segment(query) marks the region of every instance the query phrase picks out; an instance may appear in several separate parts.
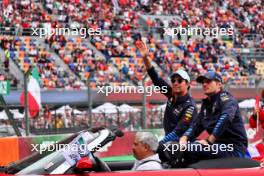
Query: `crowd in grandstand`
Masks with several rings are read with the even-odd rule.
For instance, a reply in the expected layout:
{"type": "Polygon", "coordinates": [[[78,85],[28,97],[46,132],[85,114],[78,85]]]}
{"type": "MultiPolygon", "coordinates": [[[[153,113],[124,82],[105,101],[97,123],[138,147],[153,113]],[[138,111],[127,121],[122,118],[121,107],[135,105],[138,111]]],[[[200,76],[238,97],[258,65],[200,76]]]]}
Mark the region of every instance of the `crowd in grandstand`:
{"type": "Polygon", "coordinates": [[[115,86],[119,83],[127,82],[123,75],[118,72],[113,70],[111,63],[107,63],[102,57],[96,57],[93,50],[89,48],[85,40],[81,38],[77,38],[60,36],[53,36],[46,39],[46,43],[50,44],[50,48],[54,49],[59,56],[69,67],[73,72],[78,74],[82,81],[86,82],[89,77],[91,82],[90,85],[92,88],[96,88],[96,86],[104,85],[107,83],[111,83],[115,86]]]}
{"type": "MultiPolygon", "coordinates": [[[[74,1],[46,0],[38,2],[22,1],[11,1],[7,4],[1,4],[5,7],[0,18],[0,27],[12,27],[16,30],[15,34],[21,29],[58,27],[81,28],[100,28],[103,32],[98,36],[90,36],[90,42],[106,57],[97,59],[93,50],[87,44],[88,40],[77,37],[50,36],[46,41],[50,48],[44,48],[28,36],[25,41],[18,37],[14,38],[7,47],[10,51],[10,57],[16,61],[22,70],[26,69],[30,64],[36,63],[40,64],[40,72],[42,79],[42,86],[46,88],[80,88],[80,83],[66,71],[57,68],[48,50],[52,48],[69,67],[75,73],[85,82],[92,72],[96,73],[92,78],[92,87],[110,82],[128,84],[127,80],[137,84],[143,77],[145,71],[141,64],[141,58],[134,45],[137,39],[138,30],[143,30],[139,21],[141,15],[174,15],[169,21],[151,18],[142,23],[150,29],[155,28],[143,34],[153,53],[153,59],[167,75],[183,66],[194,76],[209,69],[217,70],[230,79],[229,83],[236,85],[254,85],[254,81],[249,80],[248,75],[255,74],[254,59],[245,63],[237,58],[231,58],[225,51],[238,47],[250,47],[250,42],[246,41],[245,35],[263,35],[263,6],[260,0],[254,1],[236,1],[224,0],[214,1],[210,0],[202,1],[166,1],[144,1],[124,0],[116,4],[111,1],[74,1]],[[201,27],[234,27],[236,35],[234,41],[231,45],[221,39],[217,39],[209,41],[189,37],[187,42],[175,39],[172,46],[164,39],[160,40],[154,37],[154,32],[163,34],[162,27],[180,26],[184,27],[192,26],[201,27]],[[210,3],[210,8],[204,8],[210,3]]],[[[261,48],[264,42],[263,40],[254,41],[254,47],[261,48]]]]}
{"type": "Polygon", "coordinates": [[[80,84],[77,80],[73,73],[66,72],[62,67],[59,67],[56,63],[50,52],[35,39],[28,37],[23,37],[25,38],[19,37],[10,36],[6,37],[4,35],[1,39],[1,47],[6,51],[5,59],[14,61],[18,67],[22,72],[26,72],[33,65],[37,65],[41,79],[41,86],[48,89],[63,88],[67,89],[74,88],[80,88],[80,84]]]}
{"type": "MultiPolygon", "coordinates": [[[[1,59],[0,80],[12,80],[10,84],[16,88],[20,80],[10,73],[9,67],[11,59],[23,73],[33,65],[37,65],[39,70],[42,88],[49,89],[61,88],[66,89],[80,89],[84,88],[89,78],[92,89],[102,85],[118,86],[123,85],[139,85],[146,74],[139,51],[135,48],[135,44],[140,38],[148,44],[152,61],[159,67],[159,73],[162,77],[166,77],[180,68],[186,69],[193,78],[209,70],[215,70],[223,75],[224,81],[231,85],[255,86],[256,64],[256,58],[244,59],[238,52],[243,49],[264,49],[264,28],[263,1],[259,0],[252,1],[246,0],[160,0],[121,0],[116,2],[108,0],[99,1],[95,0],[43,0],[39,1],[27,0],[19,1],[11,0],[0,3],[4,10],[0,12],[0,44],[5,56],[1,59]],[[163,28],[175,26],[209,28],[219,27],[224,28],[233,27],[234,33],[233,37],[207,38],[196,38],[192,36],[183,37],[178,35],[174,38],[167,37],[163,28]],[[41,40],[31,36],[33,28],[82,28],[101,29],[101,35],[79,36],[70,36],[56,35],[48,36],[41,40]],[[67,67],[64,67],[56,62],[56,54],[67,67]],[[170,16],[170,18],[161,18],[165,16],[170,16]],[[236,57],[232,53],[238,53],[236,57]],[[98,57],[97,53],[103,54],[98,57]]],[[[68,112],[64,114],[51,114],[45,111],[43,116],[34,120],[31,125],[36,128],[64,128],[81,125],[87,125],[87,114],[76,115],[68,112]]],[[[92,123],[98,125],[116,124],[123,125],[125,129],[135,129],[140,120],[140,114],[135,115],[128,114],[106,118],[105,114],[96,115],[92,123]]],[[[154,127],[161,125],[160,116],[148,113],[147,126],[154,127]]],[[[197,85],[193,80],[192,85],[197,85]]]]}

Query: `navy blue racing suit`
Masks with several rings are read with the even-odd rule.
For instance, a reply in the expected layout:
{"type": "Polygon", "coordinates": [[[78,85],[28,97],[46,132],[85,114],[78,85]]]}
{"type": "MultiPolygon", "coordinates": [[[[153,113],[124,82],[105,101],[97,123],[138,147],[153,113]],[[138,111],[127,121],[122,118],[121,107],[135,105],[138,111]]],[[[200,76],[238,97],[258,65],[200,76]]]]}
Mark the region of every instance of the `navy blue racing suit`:
{"type": "Polygon", "coordinates": [[[163,94],[168,98],[163,121],[163,124],[165,132],[165,136],[161,143],[165,143],[169,141],[178,141],[179,139],[189,127],[194,118],[197,116],[197,111],[194,99],[193,99],[189,93],[183,96],[180,96],[176,97],[172,95],[172,87],[164,80],[160,77],[159,77],[154,68],[153,66],[151,69],[147,70],[150,77],[151,78],[154,85],[160,87],[161,90],[164,90],[164,86],[168,92],[164,93],[163,94]]]}
{"type": "MultiPolygon", "coordinates": [[[[219,149],[218,153],[211,151],[213,150],[207,151],[202,150],[198,151],[186,151],[185,154],[188,163],[192,163],[197,161],[201,159],[210,159],[224,157],[246,157],[245,153],[248,145],[247,140],[246,132],[237,102],[233,96],[229,92],[221,91],[214,95],[209,98],[203,99],[201,109],[197,117],[189,128],[184,135],[190,138],[195,138],[198,136],[205,130],[211,135],[214,135],[216,139],[212,145],[221,145],[230,146],[223,151],[219,149]]],[[[224,149],[224,147],[221,148],[224,149]]]]}

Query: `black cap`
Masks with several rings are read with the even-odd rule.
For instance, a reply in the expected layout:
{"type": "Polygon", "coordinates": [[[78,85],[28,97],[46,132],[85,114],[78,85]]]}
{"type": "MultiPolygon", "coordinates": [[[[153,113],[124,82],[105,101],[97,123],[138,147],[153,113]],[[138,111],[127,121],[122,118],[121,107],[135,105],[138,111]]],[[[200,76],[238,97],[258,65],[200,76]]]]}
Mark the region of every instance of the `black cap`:
{"type": "Polygon", "coordinates": [[[209,71],[203,75],[198,76],[196,80],[198,83],[203,83],[204,78],[205,79],[214,80],[218,81],[222,83],[222,78],[219,74],[214,71],[209,71]]]}

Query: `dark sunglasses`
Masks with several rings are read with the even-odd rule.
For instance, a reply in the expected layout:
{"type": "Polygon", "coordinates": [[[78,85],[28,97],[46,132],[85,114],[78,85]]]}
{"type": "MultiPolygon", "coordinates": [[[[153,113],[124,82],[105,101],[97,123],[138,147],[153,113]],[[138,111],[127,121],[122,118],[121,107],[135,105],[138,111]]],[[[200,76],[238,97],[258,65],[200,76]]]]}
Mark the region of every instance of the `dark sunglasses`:
{"type": "Polygon", "coordinates": [[[174,84],[176,81],[179,85],[180,84],[185,80],[181,78],[177,78],[179,79],[172,79],[171,82],[172,83],[174,84]]]}

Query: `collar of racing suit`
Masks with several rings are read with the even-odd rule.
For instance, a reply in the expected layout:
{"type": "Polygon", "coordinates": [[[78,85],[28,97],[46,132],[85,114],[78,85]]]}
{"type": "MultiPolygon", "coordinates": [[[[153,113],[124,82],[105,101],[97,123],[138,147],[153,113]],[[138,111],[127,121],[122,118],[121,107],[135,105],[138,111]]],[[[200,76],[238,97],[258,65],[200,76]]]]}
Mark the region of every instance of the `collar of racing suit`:
{"type": "Polygon", "coordinates": [[[216,100],[223,91],[219,91],[218,93],[214,94],[207,98],[206,97],[206,101],[211,103],[216,101],[216,100]]]}
{"type": "Polygon", "coordinates": [[[174,96],[173,99],[173,103],[180,104],[185,102],[190,98],[190,94],[188,92],[186,95],[182,96],[174,96]]]}

